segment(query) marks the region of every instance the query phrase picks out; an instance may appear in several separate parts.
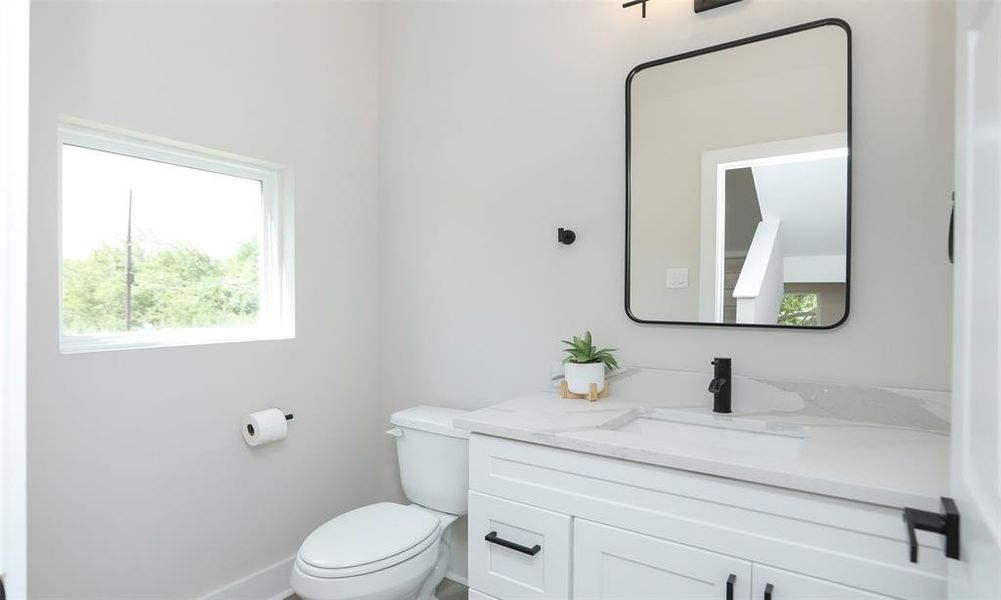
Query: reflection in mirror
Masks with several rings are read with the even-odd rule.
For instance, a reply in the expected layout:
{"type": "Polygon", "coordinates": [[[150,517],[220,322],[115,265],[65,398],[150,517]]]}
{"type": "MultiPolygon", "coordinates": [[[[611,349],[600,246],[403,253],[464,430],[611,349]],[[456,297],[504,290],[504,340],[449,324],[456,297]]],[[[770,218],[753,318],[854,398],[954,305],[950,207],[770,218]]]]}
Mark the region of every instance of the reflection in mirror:
{"type": "Polygon", "coordinates": [[[814,24],[724,49],[641,65],[632,73],[628,85],[628,153],[627,310],[638,321],[800,327],[830,327],[841,323],[847,314],[849,259],[849,88],[846,25],[814,24]]]}

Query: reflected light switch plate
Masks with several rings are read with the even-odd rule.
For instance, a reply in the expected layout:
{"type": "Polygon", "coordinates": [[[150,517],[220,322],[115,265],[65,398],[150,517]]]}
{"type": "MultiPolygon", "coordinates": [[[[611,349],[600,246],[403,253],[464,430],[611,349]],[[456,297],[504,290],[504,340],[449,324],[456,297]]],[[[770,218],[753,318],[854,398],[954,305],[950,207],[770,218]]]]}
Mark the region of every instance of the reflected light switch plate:
{"type": "Polygon", "coordinates": [[[688,288],[689,269],[687,268],[668,268],[666,271],[666,288],[688,288]]]}

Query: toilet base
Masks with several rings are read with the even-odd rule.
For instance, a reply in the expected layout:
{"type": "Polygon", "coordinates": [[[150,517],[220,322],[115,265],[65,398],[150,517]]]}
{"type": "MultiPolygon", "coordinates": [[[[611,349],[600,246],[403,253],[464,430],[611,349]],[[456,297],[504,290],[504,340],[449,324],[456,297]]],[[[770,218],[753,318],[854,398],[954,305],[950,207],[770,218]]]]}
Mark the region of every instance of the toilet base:
{"type": "Polygon", "coordinates": [[[437,588],[443,580],[451,557],[451,549],[445,537],[448,532],[447,528],[442,534],[439,544],[439,555],[435,565],[431,572],[421,586],[417,596],[417,600],[437,600],[435,592],[437,588]]]}
{"type": "Polygon", "coordinates": [[[376,572],[354,577],[334,578],[322,578],[304,573],[297,567],[293,567],[291,578],[291,587],[302,600],[417,600],[423,584],[434,569],[439,550],[437,542],[420,554],[398,565],[376,572]]]}

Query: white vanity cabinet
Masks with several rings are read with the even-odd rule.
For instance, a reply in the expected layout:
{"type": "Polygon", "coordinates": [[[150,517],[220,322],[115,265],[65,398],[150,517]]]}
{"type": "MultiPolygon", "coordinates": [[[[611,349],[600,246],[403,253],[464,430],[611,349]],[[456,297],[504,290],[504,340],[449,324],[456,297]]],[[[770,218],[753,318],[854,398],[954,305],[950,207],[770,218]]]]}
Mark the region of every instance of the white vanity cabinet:
{"type": "Polygon", "coordinates": [[[945,562],[940,539],[920,536],[920,563],[910,563],[908,541],[900,509],[476,434],[470,438],[469,570],[471,598],[505,600],[528,598],[713,600],[767,600],[766,587],[772,600],[939,600],[945,597],[945,562]]]}
{"type": "Polygon", "coordinates": [[[675,543],[638,533],[577,519],[574,524],[573,575],[573,597],[584,599],[637,599],[641,598],[683,600],[736,598],[745,599],[750,598],[752,564],[748,561],[675,543]]]}

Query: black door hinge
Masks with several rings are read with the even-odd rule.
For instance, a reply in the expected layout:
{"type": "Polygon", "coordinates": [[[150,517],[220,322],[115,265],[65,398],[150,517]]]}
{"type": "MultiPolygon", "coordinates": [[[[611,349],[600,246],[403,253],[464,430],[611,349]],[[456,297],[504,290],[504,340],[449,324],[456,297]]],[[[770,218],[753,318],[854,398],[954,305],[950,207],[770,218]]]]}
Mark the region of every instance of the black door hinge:
{"type": "Polygon", "coordinates": [[[918,545],[916,537],[916,530],[928,531],[945,536],[945,554],[947,558],[960,559],[960,516],[954,500],[946,497],[941,498],[943,510],[942,514],[911,508],[905,508],[903,512],[903,519],[906,525],[909,538],[910,550],[910,562],[917,563],[918,559],[918,545]]]}

